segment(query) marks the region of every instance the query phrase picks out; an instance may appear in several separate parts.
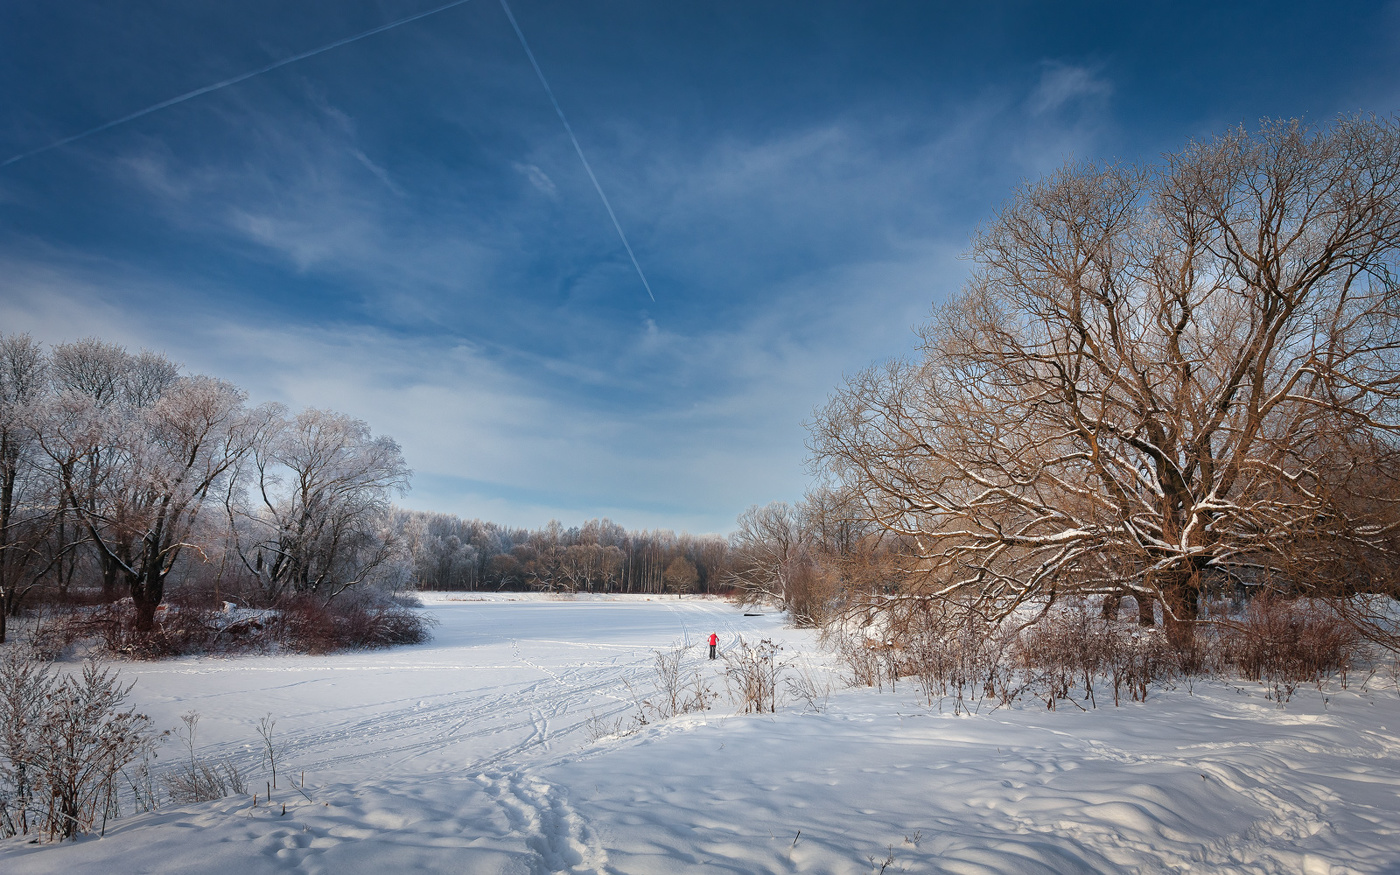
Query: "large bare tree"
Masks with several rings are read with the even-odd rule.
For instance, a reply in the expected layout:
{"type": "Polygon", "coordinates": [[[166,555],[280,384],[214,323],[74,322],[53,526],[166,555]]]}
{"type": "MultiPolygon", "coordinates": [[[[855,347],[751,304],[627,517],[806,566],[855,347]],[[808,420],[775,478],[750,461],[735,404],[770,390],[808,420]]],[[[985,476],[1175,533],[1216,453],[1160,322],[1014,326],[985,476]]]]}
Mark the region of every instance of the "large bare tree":
{"type": "Polygon", "coordinates": [[[1145,167],[1074,165],[1019,190],[974,239],[972,279],[922,329],[921,357],[872,369],[849,380],[813,421],[813,454],[862,503],[862,514],[911,546],[911,593],[949,597],[995,617],[1069,593],[1136,596],[1142,605],[1161,604],[1171,640],[1188,646],[1204,586],[1212,579],[1332,595],[1387,588],[1390,583],[1308,554],[1363,555],[1394,565],[1400,346],[1400,288],[1395,277],[1400,234],[1400,130],[1395,121],[1347,117],[1319,130],[1286,120],[1228,132],[1145,167]]]}

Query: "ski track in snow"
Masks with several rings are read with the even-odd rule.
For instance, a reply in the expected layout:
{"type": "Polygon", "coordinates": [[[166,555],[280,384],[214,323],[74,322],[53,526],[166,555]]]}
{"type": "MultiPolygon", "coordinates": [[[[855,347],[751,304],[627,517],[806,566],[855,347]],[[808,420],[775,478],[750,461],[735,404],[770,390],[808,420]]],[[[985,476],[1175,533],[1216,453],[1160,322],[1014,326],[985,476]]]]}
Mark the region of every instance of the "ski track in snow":
{"type": "MultiPolygon", "coordinates": [[[[238,763],[260,803],[243,796],[123,818],[110,824],[107,837],[48,847],[0,842],[0,873],[45,875],[192,872],[220,875],[424,872],[657,875],[688,871],[870,874],[890,855],[889,873],[1237,872],[1258,875],[1400,873],[1400,697],[1394,692],[1301,694],[1285,709],[1264,700],[1261,690],[1216,683],[1154,695],[1154,702],[1086,713],[1019,707],[966,718],[940,712],[910,695],[854,690],[836,696],[827,712],[731,717],[727,706],[647,727],[631,737],[589,743],[589,720],[626,719],[636,706],[625,682],[647,694],[654,651],[686,645],[689,659],[721,691],[723,662],[708,662],[700,642],[714,630],[726,649],[767,637],[784,644],[786,657],[821,666],[811,633],[782,628],[780,615],[753,618],[713,600],[604,600],[455,603],[440,597],[427,607],[442,621],[434,641],[420,647],[322,657],[258,657],[125,665],[136,703],[166,727],[191,708],[202,712],[198,755],[238,763]],[[268,711],[278,720],[279,784],[269,802],[255,723],[268,711]]],[[[179,766],[173,738],[158,768],[179,766]]]]}
{"type": "MultiPolygon", "coordinates": [[[[381,703],[382,708],[367,715],[348,707],[343,718],[324,722],[320,728],[283,736],[278,743],[283,759],[312,774],[373,759],[386,759],[392,771],[426,755],[480,740],[526,733],[516,741],[483,756],[460,764],[463,769],[487,769],[531,755],[546,754],[555,738],[572,736],[584,728],[592,717],[615,717],[635,707],[622,682],[625,678],[646,687],[654,651],[679,645],[694,647],[685,615],[701,614],[725,635],[725,646],[736,646],[741,633],[731,619],[732,610],[722,603],[696,601],[661,604],[676,621],[679,634],[651,645],[589,645],[585,648],[617,651],[609,659],[589,659],[574,665],[552,667],[525,654],[519,638],[509,640],[510,662],[497,666],[478,666],[515,672],[524,667],[539,675],[535,679],[436,694],[436,703],[416,695],[381,703]]],[[[247,739],[199,746],[203,757],[247,760],[250,745],[258,757],[261,750],[247,739]]],[[[303,680],[267,685],[266,691],[287,694],[315,681],[303,680]]],[[[531,638],[531,644],[560,644],[579,649],[579,641],[531,638]]]]}

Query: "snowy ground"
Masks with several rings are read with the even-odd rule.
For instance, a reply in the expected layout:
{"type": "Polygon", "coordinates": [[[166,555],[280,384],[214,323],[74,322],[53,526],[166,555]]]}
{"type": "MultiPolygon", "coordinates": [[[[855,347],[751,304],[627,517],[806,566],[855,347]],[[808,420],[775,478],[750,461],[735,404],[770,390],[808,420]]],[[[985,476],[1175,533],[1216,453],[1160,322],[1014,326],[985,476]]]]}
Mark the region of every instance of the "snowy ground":
{"type": "Polygon", "coordinates": [[[711,712],[654,725],[626,738],[590,740],[589,718],[627,715],[633,708],[623,678],[645,687],[653,650],[687,642],[702,670],[718,673],[698,645],[714,630],[724,646],[768,636],[785,642],[785,656],[822,663],[811,634],[781,628],[780,616],[750,617],[720,601],[614,599],[461,601],[438,598],[426,608],[440,620],[433,642],[419,647],[322,657],[203,659],[124,666],[139,705],[162,727],[177,726],[181,712],[198,710],[201,754],[234,757],[255,775],[252,789],[265,796],[256,729],[258,718],[272,713],[289,775],[305,774],[307,800],[282,778],[270,805],[241,797],[125,818],[108,826],[107,836],[54,847],[0,842],[0,873],[466,872],[471,873],[880,872],[962,873],[1181,872],[1400,873],[1400,700],[1391,677],[1371,679],[1366,690],[1303,691],[1281,710],[1257,687],[1212,683],[1162,692],[1146,705],[1049,712],[1034,704],[961,718],[929,709],[913,692],[838,691],[820,715],[791,706],[775,716],[734,716],[723,701],[711,712]]]}

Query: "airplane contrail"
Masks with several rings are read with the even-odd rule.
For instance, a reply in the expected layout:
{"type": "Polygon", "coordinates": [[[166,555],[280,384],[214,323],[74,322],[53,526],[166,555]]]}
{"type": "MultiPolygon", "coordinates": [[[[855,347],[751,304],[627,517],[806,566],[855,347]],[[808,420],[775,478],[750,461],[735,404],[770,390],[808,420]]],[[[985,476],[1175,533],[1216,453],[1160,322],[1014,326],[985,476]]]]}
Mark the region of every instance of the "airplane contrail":
{"type": "Polygon", "coordinates": [[[444,5],[381,25],[357,34],[290,57],[279,60],[256,69],[188,92],[35,149],[11,157],[0,163],[0,167],[5,167],[20,161],[66,145],[199,96],[222,89],[287,65],[300,61],[365,38],[464,4],[471,0],[454,0],[444,5]]]}
{"type": "Polygon", "coordinates": [[[567,133],[586,172],[606,210],[623,245],[643,285],[652,301],[656,301],[649,284],[614,212],[584,153],[576,136],[552,90],[506,0],[500,0],[501,5],[507,16],[527,56],[567,133]]]}
{"type": "MultiPolygon", "coordinates": [[[[471,0],[454,0],[443,5],[399,19],[313,49],[270,63],[258,68],[182,94],[45,145],[10,157],[0,162],[1,168],[69,144],[211,92],[217,91],[279,68],[464,4],[471,0]]],[[[501,4],[528,58],[565,129],[590,180],[604,206],[621,241],[650,299],[655,302],[655,297],[629,242],[569,123],[506,0],[501,0],[501,4]]]]}

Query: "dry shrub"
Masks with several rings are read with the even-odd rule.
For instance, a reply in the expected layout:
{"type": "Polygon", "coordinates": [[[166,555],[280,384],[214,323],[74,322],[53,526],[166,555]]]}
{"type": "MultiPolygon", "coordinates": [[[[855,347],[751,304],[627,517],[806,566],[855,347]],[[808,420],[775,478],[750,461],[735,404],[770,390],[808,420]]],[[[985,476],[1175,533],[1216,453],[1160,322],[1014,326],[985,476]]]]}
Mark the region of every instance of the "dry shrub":
{"type": "Polygon", "coordinates": [[[432,619],[389,597],[347,594],[330,602],[306,595],[284,600],[280,607],[249,616],[228,613],[201,604],[173,602],[158,609],[153,627],[144,631],[135,629],[133,605],[129,599],[95,608],[81,608],[57,615],[37,630],[32,639],[36,648],[50,657],[61,655],[80,642],[89,641],[105,653],[136,659],[158,659],[191,654],[255,652],[281,649],[311,653],[423,643],[430,637],[432,619]]]}
{"type": "MultiPolygon", "coordinates": [[[[1118,706],[1125,694],[1131,701],[1146,702],[1151,685],[1171,680],[1184,672],[1184,667],[1180,660],[1180,652],[1170,646],[1165,636],[1155,631],[1130,624],[1114,628],[1116,643],[1111,664],[1114,703],[1118,706]]],[[[1205,663],[1194,661],[1198,667],[1205,663]]]]}
{"type": "Polygon", "coordinates": [[[233,648],[225,640],[218,613],[212,610],[190,607],[162,606],[157,612],[154,625],[148,630],[136,630],[134,608],[129,598],[121,601],[88,609],[79,608],[56,616],[33,636],[34,645],[48,655],[59,656],[81,641],[90,641],[107,654],[137,659],[158,659],[195,653],[219,652],[233,648]]]}
{"type": "Polygon", "coordinates": [[[742,706],[744,713],[765,712],[775,713],[779,700],[779,681],[789,665],[779,658],[783,647],[768,639],[763,639],[757,646],[751,646],[740,637],[737,647],[731,648],[724,654],[726,686],[732,699],[742,706]]]}
{"type": "Polygon", "coordinates": [[[28,644],[37,657],[48,660],[58,659],[68,653],[78,642],[95,636],[95,631],[88,621],[90,614],[97,609],[66,608],[55,610],[47,614],[41,622],[36,623],[30,634],[28,644]]]}
{"type": "Polygon", "coordinates": [[[970,710],[984,697],[1005,698],[1011,678],[1006,651],[1011,638],[999,625],[946,600],[908,598],[877,605],[880,610],[869,612],[854,633],[841,628],[835,636],[835,648],[854,685],[879,686],[888,683],[893,690],[900,677],[913,677],[930,704],[949,696],[953,698],[955,711],[970,710]]]}
{"type": "MultiPolygon", "coordinates": [[[[1096,706],[1096,685],[1111,684],[1115,706],[1125,697],[1133,701],[1145,701],[1152,684],[1174,677],[1183,669],[1182,658],[1168,645],[1163,635],[1130,623],[1105,619],[1101,610],[1092,610],[1085,600],[1072,600],[1051,610],[1017,636],[1014,651],[1016,662],[1023,671],[1025,690],[1043,699],[1052,711],[1060,701],[1071,701],[1082,692],[1083,699],[1096,706]]],[[[1204,664],[1198,654],[1190,655],[1193,664],[1204,664]]]]}
{"type": "Polygon", "coordinates": [[[1126,700],[1145,701],[1154,685],[1230,670],[1270,686],[1270,697],[1286,703],[1299,682],[1319,683],[1336,674],[1344,686],[1365,645],[1355,628],[1323,602],[1262,593],[1251,601],[1241,617],[1219,602],[1186,649],[1173,648],[1162,630],[1106,617],[1102,609],[1082,599],[1067,599],[1049,608],[1019,629],[1009,620],[995,624],[947,600],[906,598],[885,600],[855,635],[836,625],[828,626],[827,639],[847,668],[851,685],[882,686],[912,677],[931,704],[952,698],[954,711],[972,710],[987,699],[1004,706],[1027,694],[1041,699],[1050,710],[1065,702],[1095,706],[1101,690],[1111,689],[1115,706],[1126,700]]]}
{"type": "Polygon", "coordinates": [[[908,673],[914,676],[930,705],[936,700],[952,696],[956,714],[982,699],[1006,700],[1011,695],[1012,674],[1008,671],[1007,650],[1013,639],[1006,630],[975,613],[947,603],[926,603],[911,616],[917,620],[902,631],[901,644],[907,663],[908,673]]]}
{"type": "Polygon", "coordinates": [[[0,790],[0,836],[36,833],[50,838],[67,839],[89,831],[117,814],[118,778],[124,766],[151,748],[150,719],[125,707],[131,686],[120,684],[117,673],[90,661],[79,674],[60,674],[37,655],[12,645],[0,652],[0,790]]]}
{"type": "Polygon", "coordinates": [[[1080,599],[1051,607],[1025,629],[1019,628],[1011,621],[994,622],[951,601],[935,599],[904,599],[881,606],[878,639],[864,633],[836,635],[835,645],[854,685],[882,686],[906,677],[914,679],[930,705],[950,699],[955,713],[977,710],[984,701],[1004,706],[1028,694],[1042,699],[1052,710],[1058,702],[1084,700],[1095,706],[1098,689],[1111,686],[1115,705],[1123,699],[1145,700],[1151,686],[1179,674],[1182,664],[1160,635],[1130,623],[1107,619],[1080,599]]]}
{"type": "Polygon", "coordinates": [[[860,601],[848,605],[844,616],[834,618],[823,627],[822,642],[833,650],[848,673],[847,682],[849,686],[877,687],[882,691],[887,682],[893,691],[899,677],[909,674],[908,662],[903,653],[903,645],[911,625],[906,611],[880,611],[872,609],[868,602],[860,601]]]}
{"type": "Polygon", "coordinates": [[[1354,628],[1323,604],[1312,600],[1283,598],[1265,591],[1251,599],[1241,619],[1227,627],[1223,642],[1227,659],[1248,679],[1272,684],[1283,702],[1291,693],[1293,684],[1300,682],[1319,682],[1336,672],[1345,686],[1347,675],[1359,655],[1361,641],[1354,628]]]}
{"type": "Polygon", "coordinates": [[[394,603],[366,598],[343,598],[328,602],[312,596],[299,596],[285,601],[280,612],[277,638],[288,648],[309,653],[325,653],[348,649],[369,649],[422,643],[430,637],[431,619],[394,603]]]}
{"type": "Polygon", "coordinates": [[[635,726],[644,726],[654,721],[667,719],[680,715],[708,710],[719,695],[710,688],[698,666],[686,669],[685,658],[691,647],[677,646],[668,651],[654,650],[653,693],[638,702],[635,726]]]}
{"type": "Polygon", "coordinates": [[[1111,627],[1109,623],[1091,618],[1082,605],[1049,613],[1037,623],[1027,628],[1016,640],[1015,661],[1037,682],[1033,685],[1052,711],[1057,701],[1070,699],[1071,690],[1082,683],[1086,699],[1092,702],[1094,698],[1094,682],[1110,659],[1109,654],[1113,647],[1111,627]]]}
{"type": "Polygon", "coordinates": [[[848,670],[848,686],[878,687],[882,690],[886,677],[882,668],[885,662],[881,651],[886,647],[881,643],[863,635],[839,634],[834,641],[834,648],[839,660],[848,670]]]}

